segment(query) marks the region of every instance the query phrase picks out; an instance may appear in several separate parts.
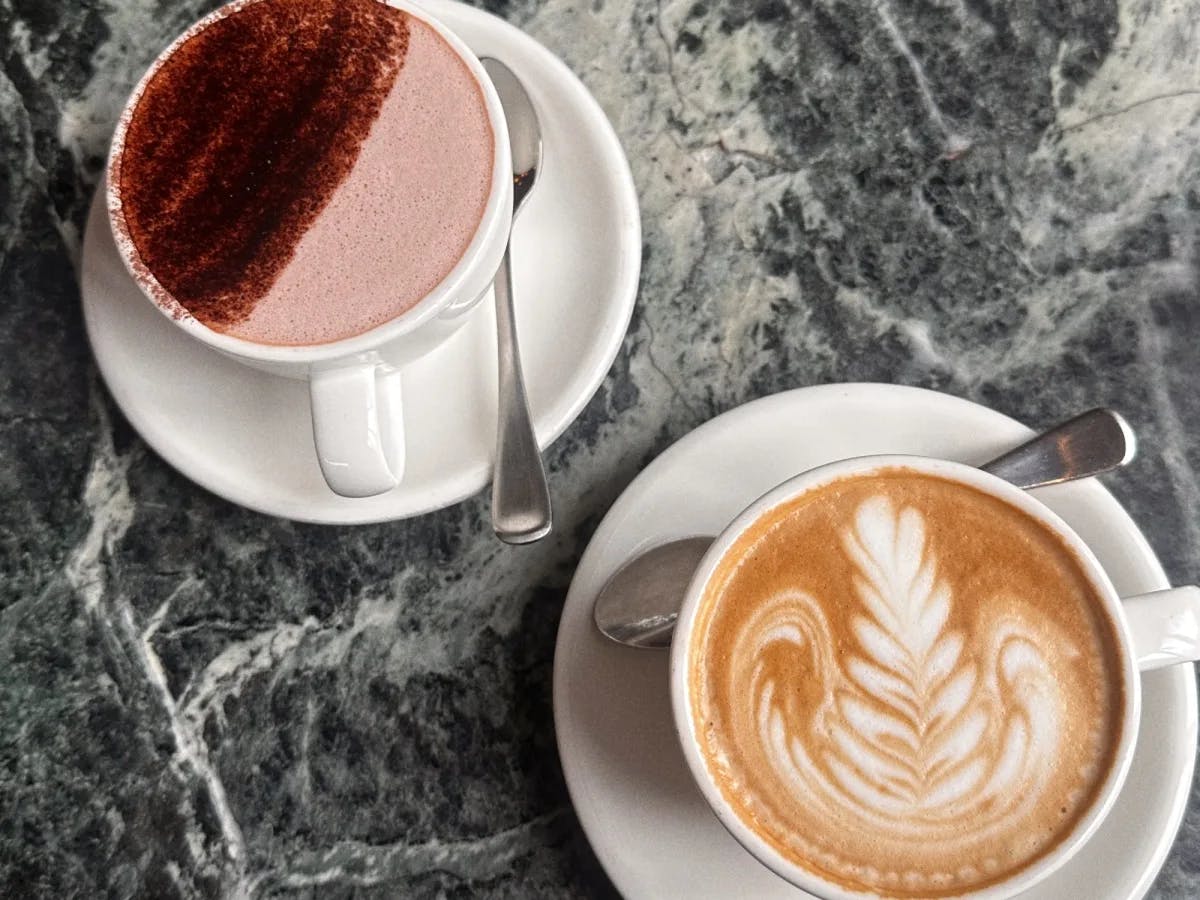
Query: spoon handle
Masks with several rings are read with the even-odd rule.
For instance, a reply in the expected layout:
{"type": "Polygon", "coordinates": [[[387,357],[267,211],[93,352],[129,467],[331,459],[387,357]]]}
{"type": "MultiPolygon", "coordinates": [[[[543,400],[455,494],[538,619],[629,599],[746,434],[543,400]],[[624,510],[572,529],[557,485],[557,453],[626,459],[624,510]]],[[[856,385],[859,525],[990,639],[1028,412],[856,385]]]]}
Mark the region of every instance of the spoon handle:
{"type": "Polygon", "coordinates": [[[1111,470],[1130,462],[1136,453],[1136,439],[1130,426],[1117,412],[1099,407],[1084,413],[1036,437],[1014,449],[981,466],[983,470],[1025,489],[1084,478],[1111,470]]]}
{"type": "MultiPolygon", "coordinates": [[[[643,552],[620,567],[602,587],[592,614],[599,630],[614,641],[635,647],[660,648],[669,646],[684,588],[714,538],[705,535],[674,540],[643,552]]],[[[979,467],[1019,487],[1030,488],[1084,478],[1116,468],[1131,461],[1136,452],[1136,439],[1130,427],[1116,411],[1095,409],[1069,420],[979,467]]]]}
{"type": "Polygon", "coordinates": [[[532,426],[519,354],[512,290],[510,252],[506,249],[494,283],[498,337],[499,417],[496,454],[492,488],[492,524],[496,535],[505,543],[522,544],[537,541],[550,532],[552,523],[551,503],[542,458],[532,426]]]}

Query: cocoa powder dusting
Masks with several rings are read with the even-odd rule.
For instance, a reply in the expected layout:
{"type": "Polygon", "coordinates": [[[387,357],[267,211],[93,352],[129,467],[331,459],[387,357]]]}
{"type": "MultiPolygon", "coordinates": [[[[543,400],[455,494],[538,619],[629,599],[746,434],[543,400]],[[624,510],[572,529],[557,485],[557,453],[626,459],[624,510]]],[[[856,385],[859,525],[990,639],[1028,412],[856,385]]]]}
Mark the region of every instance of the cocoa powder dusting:
{"type": "Polygon", "coordinates": [[[212,23],[179,47],[147,84],[129,123],[118,175],[126,226],[143,264],[185,309],[216,331],[244,320],[285,268],[301,238],[347,176],[404,61],[408,40],[407,15],[376,0],[257,0],[212,23]]]}

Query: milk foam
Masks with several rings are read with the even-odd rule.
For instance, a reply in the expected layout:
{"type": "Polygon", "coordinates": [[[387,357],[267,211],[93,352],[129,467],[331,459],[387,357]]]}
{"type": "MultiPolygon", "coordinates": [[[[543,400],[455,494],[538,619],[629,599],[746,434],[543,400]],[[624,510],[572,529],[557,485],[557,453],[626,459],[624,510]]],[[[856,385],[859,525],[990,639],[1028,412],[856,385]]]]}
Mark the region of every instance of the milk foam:
{"type": "Polygon", "coordinates": [[[479,225],[490,191],[494,142],[481,90],[463,61],[431,27],[410,15],[408,47],[404,62],[349,175],[297,245],[292,260],[245,320],[228,328],[227,333],[259,343],[297,345],[326,343],[363,333],[411,309],[449,274],[467,249],[479,225]]]}
{"type": "MultiPolygon", "coordinates": [[[[705,651],[723,664],[693,679],[693,701],[711,768],[733,807],[786,856],[848,886],[905,895],[957,892],[985,884],[1034,860],[1084,811],[1103,765],[1114,713],[1097,700],[1096,673],[1085,661],[1102,657],[1095,646],[1047,617],[1036,602],[1003,592],[986,597],[959,568],[948,578],[938,549],[929,539],[926,515],[917,506],[900,506],[882,493],[855,502],[830,551],[840,553],[844,569],[805,580],[805,588],[770,582],[765,590],[728,599],[732,613],[709,624],[721,643],[705,651]]],[[[772,559],[787,528],[747,551],[772,559]]],[[[794,549],[799,568],[814,549],[804,544],[794,549]]]]}

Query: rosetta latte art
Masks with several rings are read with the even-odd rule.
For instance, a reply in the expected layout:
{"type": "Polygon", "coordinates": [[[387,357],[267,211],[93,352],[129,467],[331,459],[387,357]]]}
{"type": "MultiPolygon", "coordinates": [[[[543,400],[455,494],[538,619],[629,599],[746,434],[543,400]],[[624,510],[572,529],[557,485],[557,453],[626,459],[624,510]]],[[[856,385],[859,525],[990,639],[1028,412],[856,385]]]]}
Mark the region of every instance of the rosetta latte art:
{"type": "Polygon", "coordinates": [[[888,499],[876,498],[862,504],[844,544],[860,572],[855,587],[862,613],[852,621],[858,647],[841,661],[830,656],[831,641],[821,605],[805,594],[792,592],[775,595],[749,622],[743,636],[765,651],[780,643],[821,654],[824,701],[802,733],[793,728],[786,691],[755,665],[748,673],[759,737],[778,771],[808,803],[831,807],[839,818],[848,812],[916,841],[940,841],[954,837],[968,820],[974,833],[1006,828],[1036,799],[1053,763],[1060,736],[1059,698],[1046,663],[1047,649],[1017,621],[1001,623],[993,632],[981,661],[964,659],[964,636],[946,628],[953,600],[951,589],[937,577],[937,561],[926,546],[923,517],[914,509],[895,512],[888,499]]]}
{"type": "Polygon", "coordinates": [[[721,790],[742,819],[789,860],[856,890],[905,897],[953,896],[1001,880],[1048,853],[1086,815],[1109,769],[1119,730],[1120,685],[1108,674],[1116,669],[1112,628],[1072,553],[1038,521],[973,489],[906,470],[836,483],[772,510],[741,536],[712,580],[700,630],[693,702],[705,758],[721,790]]]}

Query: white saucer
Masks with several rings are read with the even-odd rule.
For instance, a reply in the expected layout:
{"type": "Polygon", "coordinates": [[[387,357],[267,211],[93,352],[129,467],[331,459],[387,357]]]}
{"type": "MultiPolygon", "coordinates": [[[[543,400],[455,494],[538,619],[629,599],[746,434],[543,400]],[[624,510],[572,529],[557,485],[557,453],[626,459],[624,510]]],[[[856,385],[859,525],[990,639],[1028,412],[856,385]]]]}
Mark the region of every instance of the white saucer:
{"type": "MultiPolygon", "coordinates": [[[[306,383],[256,373],[197,344],[169,323],[142,295],[124,269],[113,243],[99,190],[92,207],[83,248],[81,286],[87,331],[101,372],[117,404],[151,447],[187,477],[230,501],[267,513],[297,520],[330,523],[359,523],[403,518],[447,506],[481,490],[490,479],[496,428],[496,345],[493,304],[486,299],[451,341],[405,370],[404,393],[408,462],[402,486],[377,498],[345,499],[332,493],[322,479],[314,451],[306,383]]],[[[563,63],[529,36],[491,15],[450,0],[428,0],[422,4],[455,31],[477,54],[495,56],[508,64],[525,83],[543,119],[544,170],[515,231],[513,245],[515,291],[522,357],[536,433],[544,448],[575,419],[602,382],[621,345],[635,301],[640,263],[641,237],[637,199],[628,164],[609,122],[591,95],[563,63]]]]}
{"type": "MultiPolygon", "coordinates": [[[[616,886],[626,898],[801,898],[809,895],[786,884],[750,856],[718,823],[689,777],[673,731],[668,689],[668,654],[620,647],[601,637],[592,624],[592,604],[601,585],[619,564],[640,550],[675,537],[720,531],[746,504],[788,476],[838,458],[877,452],[906,452],[981,463],[1031,434],[1027,428],[1000,414],[967,401],[928,391],[886,385],[838,385],[800,389],[752,402],[706,423],[663,453],[631,484],[602,521],[575,574],[561,620],[555,655],[554,710],[560,756],[575,809],[595,851],[616,886]]],[[[1196,688],[1191,664],[1143,675],[1144,700],[1139,744],[1128,780],[1112,814],[1093,840],[1064,868],[1024,897],[1052,900],[1124,900],[1143,896],[1156,876],[1180,825],[1190,785],[1197,742],[1196,688]]],[[[1163,570],[1138,529],[1105,488],[1095,480],[1037,491],[1089,543],[1123,595],[1167,587],[1163,570]]]]}

